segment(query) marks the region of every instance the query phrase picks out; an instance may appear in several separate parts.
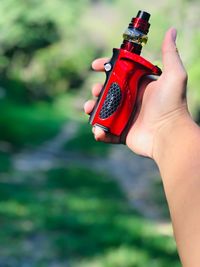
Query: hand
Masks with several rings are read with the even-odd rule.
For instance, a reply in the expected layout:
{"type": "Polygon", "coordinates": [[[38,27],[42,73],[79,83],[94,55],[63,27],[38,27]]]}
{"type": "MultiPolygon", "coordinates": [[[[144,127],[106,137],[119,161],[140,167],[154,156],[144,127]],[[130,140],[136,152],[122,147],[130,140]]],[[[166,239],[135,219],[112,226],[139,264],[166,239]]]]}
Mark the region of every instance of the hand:
{"type": "MultiPolygon", "coordinates": [[[[153,158],[154,156],[154,141],[169,123],[175,123],[180,117],[188,115],[188,112],[186,98],[186,94],[187,74],[178,53],[175,42],[176,38],[176,30],[172,28],[166,32],[162,47],[163,72],[161,76],[155,81],[147,79],[143,82],[139,91],[140,93],[138,100],[139,109],[136,118],[126,135],[125,142],[129,148],[137,154],[153,158]]],[[[117,143],[119,142],[119,138],[104,132],[100,127],[94,127],[93,132],[96,140],[99,141],[117,143]]],[[[104,71],[104,63],[108,61],[109,59],[104,58],[95,60],[92,64],[93,69],[97,71],[104,71]]],[[[89,114],[95,106],[95,100],[90,100],[85,103],[84,108],[86,113],[89,114]]],[[[102,89],[102,84],[95,84],[92,90],[93,96],[97,97],[102,89]]]]}

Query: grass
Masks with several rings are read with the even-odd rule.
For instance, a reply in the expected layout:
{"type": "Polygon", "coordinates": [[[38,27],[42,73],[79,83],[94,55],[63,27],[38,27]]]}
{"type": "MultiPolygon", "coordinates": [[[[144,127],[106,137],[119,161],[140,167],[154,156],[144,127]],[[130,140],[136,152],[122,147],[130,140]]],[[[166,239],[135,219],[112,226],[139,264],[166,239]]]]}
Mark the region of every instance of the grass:
{"type": "Polygon", "coordinates": [[[59,130],[61,126],[65,120],[65,118],[59,116],[53,109],[50,104],[46,104],[42,103],[35,105],[21,105],[14,102],[1,102],[0,105],[1,112],[0,121],[1,128],[0,135],[0,140],[8,142],[15,148],[21,148],[25,146],[35,146],[47,140],[55,135],[59,130]]]}
{"type": "MultiPolygon", "coordinates": [[[[156,267],[180,266],[174,242],[171,238],[159,235],[154,227],[137,212],[129,207],[127,200],[119,187],[113,179],[105,174],[96,172],[80,167],[76,164],[60,168],[56,168],[45,171],[36,170],[31,172],[23,172],[13,169],[11,153],[0,151],[0,266],[15,267],[27,266],[44,267],[55,265],[60,267],[64,266],[73,267],[141,267],[145,266],[156,267]]],[[[0,139],[10,152],[14,148],[21,149],[25,147],[38,146],[43,142],[55,135],[66,120],[73,119],[78,116],[72,113],[73,96],[66,98],[58,99],[53,105],[40,103],[31,106],[12,103],[0,103],[2,113],[0,119],[1,126],[0,139]]],[[[64,149],[91,156],[106,156],[111,146],[94,141],[91,131],[91,127],[81,120],[75,119],[80,126],[74,137],[64,145],[64,149]]]]}
{"type": "Polygon", "coordinates": [[[108,176],[75,166],[53,169],[46,172],[18,173],[11,172],[8,179],[0,178],[0,264],[10,267],[22,266],[24,261],[29,262],[34,266],[49,266],[53,262],[57,262],[59,266],[65,266],[66,261],[69,267],[79,266],[113,267],[141,267],[146,266],[155,267],[180,266],[178,260],[174,242],[171,238],[158,235],[153,227],[135,211],[130,209],[126,199],[117,184],[108,176]]]}
{"type": "Polygon", "coordinates": [[[0,173],[2,172],[6,172],[10,170],[11,166],[10,153],[6,152],[0,151],[0,173]]]}
{"type": "Polygon", "coordinates": [[[153,188],[152,192],[151,193],[151,197],[154,202],[158,205],[160,209],[160,213],[163,219],[164,218],[169,219],[170,217],[168,206],[166,198],[164,191],[163,184],[161,179],[157,179],[154,183],[152,188],[153,188]]]}

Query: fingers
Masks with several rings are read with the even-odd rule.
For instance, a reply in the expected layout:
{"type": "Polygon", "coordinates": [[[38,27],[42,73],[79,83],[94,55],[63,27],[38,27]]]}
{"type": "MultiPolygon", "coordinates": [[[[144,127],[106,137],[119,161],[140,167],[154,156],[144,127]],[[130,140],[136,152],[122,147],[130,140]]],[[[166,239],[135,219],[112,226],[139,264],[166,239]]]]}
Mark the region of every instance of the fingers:
{"type": "Polygon", "coordinates": [[[163,69],[163,75],[164,75],[169,78],[183,79],[187,79],[186,74],[186,72],[181,59],[178,52],[176,45],[176,40],[177,32],[175,28],[171,28],[166,32],[165,37],[162,46],[163,69]]]}
{"type": "MultiPolygon", "coordinates": [[[[98,141],[99,141],[107,143],[118,143],[120,142],[120,138],[116,136],[110,134],[106,132],[101,128],[97,126],[93,126],[92,131],[97,142],[98,141]]],[[[92,68],[96,71],[105,71],[104,66],[104,64],[110,60],[109,58],[99,58],[101,59],[97,59],[92,62],[92,68]]],[[[84,105],[84,110],[86,114],[90,114],[94,108],[96,101],[94,100],[88,100],[84,105]]],[[[94,84],[92,88],[92,94],[94,97],[98,97],[102,89],[103,85],[99,83],[95,84],[94,84]]]]}
{"type": "Polygon", "coordinates": [[[96,140],[97,141],[101,141],[105,140],[106,136],[106,134],[104,130],[97,126],[94,126],[93,129],[94,136],[96,140]]]}
{"type": "MultiPolygon", "coordinates": [[[[118,137],[105,132],[103,129],[97,126],[94,126],[92,129],[92,131],[94,135],[95,140],[107,143],[118,143],[120,142],[120,138],[118,137]]],[[[84,110],[86,114],[90,114],[92,111],[95,105],[96,101],[94,100],[89,100],[85,103],[84,108],[84,110]]]]}
{"type": "Polygon", "coordinates": [[[94,100],[88,100],[84,105],[84,110],[86,114],[90,114],[92,111],[95,105],[96,101],[94,100]]]}
{"type": "Polygon", "coordinates": [[[97,83],[93,85],[92,90],[92,94],[94,97],[98,97],[102,89],[103,85],[101,83],[97,83]]]}
{"type": "Polygon", "coordinates": [[[94,60],[92,63],[92,68],[96,71],[104,71],[104,64],[110,60],[109,58],[101,58],[94,60]]]}
{"type": "MultiPolygon", "coordinates": [[[[93,134],[96,141],[99,141],[107,143],[119,143],[120,141],[119,137],[115,136],[105,132],[104,130],[97,126],[94,126],[92,129],[93,134]]],[[[96,102],[97,101],[91,100],[90,100],[86,102],[84,106],[84,110],[86,114],[90,114],[92,111],[96,102]]]]}
{"type": "Polygon", "coordinates": [[[120,138],[117,136],[115,136],[111,134],[105,132],[104,130],[97,126],[94,126],[92,132],[93,130],[94,137],[96,141],[99,141],[107,143],[111,143],[115,144],[120,143],[120,138]]]}
{"type": "Polygon", "coordinates": [[[180,59],[177,52],[176,43],[176,39],[177,33],[176,29],[172,28],[170,28],[166,33],[163,41],[162,48],[162,52],[163,66],[165,71],[171,71],[172,67],[174,68],[177,63],[179,64],[180,59]]]}
{"type": "MultiPolygon", "coordinates": [[[[86,114],[90,114],[92,111],[95,105],[96,101],[94,100],[88,100],[84,105],[84,110],[86,114]]],[[[102,84],[98,83],[96,84],[94,84],[92,88],[92,93],[94,97],[98,97],[100,93],[102,88],[102,84]]]]}

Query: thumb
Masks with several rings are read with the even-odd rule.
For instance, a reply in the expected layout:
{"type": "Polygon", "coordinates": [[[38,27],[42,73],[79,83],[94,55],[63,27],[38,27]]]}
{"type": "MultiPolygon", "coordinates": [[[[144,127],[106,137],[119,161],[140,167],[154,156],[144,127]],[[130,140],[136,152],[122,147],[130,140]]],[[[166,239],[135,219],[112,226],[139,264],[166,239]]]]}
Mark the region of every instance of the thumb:
{"type": "Polygon", "coordinates": [[[162,46],[162,50],[163,70],[163,74],[168,76],[169,78],[169,75],[177,76],[177,75],[185,73],[185,70],[182,62],[177,49],[176,44],[176,40],[177,32],[175,28],[171,28],[166,32],[165,37],[162,46]]]}

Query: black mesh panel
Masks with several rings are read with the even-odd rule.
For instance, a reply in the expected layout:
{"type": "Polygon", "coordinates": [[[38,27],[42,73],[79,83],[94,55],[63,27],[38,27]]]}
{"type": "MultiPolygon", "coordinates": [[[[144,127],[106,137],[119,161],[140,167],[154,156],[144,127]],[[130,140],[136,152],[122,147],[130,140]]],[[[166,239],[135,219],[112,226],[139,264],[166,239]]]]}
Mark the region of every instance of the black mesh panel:
{"type": "Polygon", "coordinates": [[[104,103],[100,112],[100,117],[101,119],[105,119],[112,115],[117,109],[118,105],[119,106],[121,99],[121,91],[119,85],[116,83],[112,83],[110,87],[104,103]]]}

